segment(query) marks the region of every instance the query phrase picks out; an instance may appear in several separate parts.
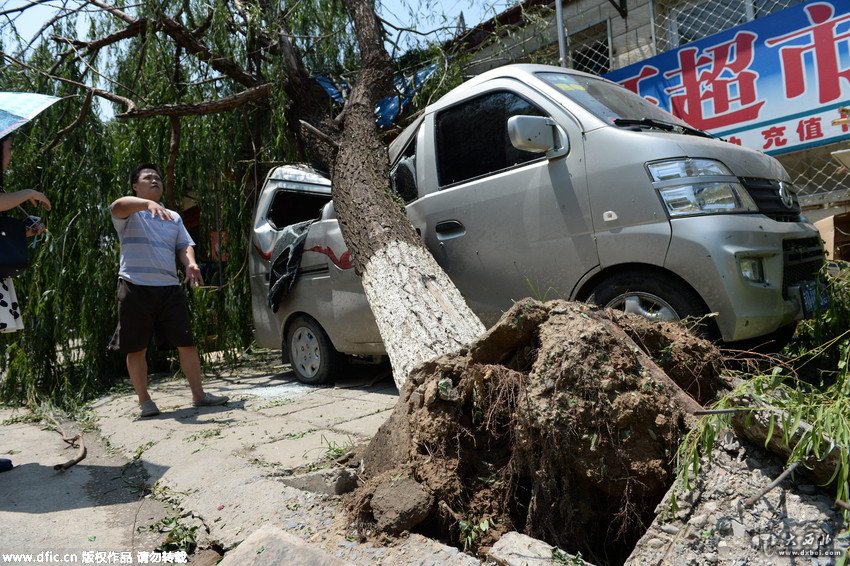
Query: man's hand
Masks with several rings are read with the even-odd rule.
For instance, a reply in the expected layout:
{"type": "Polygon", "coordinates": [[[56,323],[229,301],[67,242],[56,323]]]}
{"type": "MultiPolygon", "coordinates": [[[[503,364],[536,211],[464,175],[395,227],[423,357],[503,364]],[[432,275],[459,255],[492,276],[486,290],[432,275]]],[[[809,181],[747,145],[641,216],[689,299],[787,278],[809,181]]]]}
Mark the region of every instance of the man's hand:
{"type": "Polygon", "coordinates": [[[152,201],[148,201],[146,209],[151,213],[151,217],[158,217],[163,220],[169,221],[173,220],[172,216],[164,206],[157,202],[152,201]]]}
{"type": "Polygon", "coordinates": [[[204,284],[199,267],[196,263],[191,263],[185,267],[185,282],[191,287],[198,287],[204,284]]]}

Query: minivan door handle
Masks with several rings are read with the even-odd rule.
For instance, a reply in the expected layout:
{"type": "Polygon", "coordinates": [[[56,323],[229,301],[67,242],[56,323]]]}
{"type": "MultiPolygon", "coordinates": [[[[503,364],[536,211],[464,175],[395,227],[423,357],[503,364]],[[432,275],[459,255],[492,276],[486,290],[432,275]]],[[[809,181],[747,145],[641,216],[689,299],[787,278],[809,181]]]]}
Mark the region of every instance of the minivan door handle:
{"type": "Polygon", "coordinates": [[[465,226],[460,222],[456,220],[448,220],[439,222],[435,226],[435,231],[438,240],[443,241],[459,237],[465,235],[465,226]]]}

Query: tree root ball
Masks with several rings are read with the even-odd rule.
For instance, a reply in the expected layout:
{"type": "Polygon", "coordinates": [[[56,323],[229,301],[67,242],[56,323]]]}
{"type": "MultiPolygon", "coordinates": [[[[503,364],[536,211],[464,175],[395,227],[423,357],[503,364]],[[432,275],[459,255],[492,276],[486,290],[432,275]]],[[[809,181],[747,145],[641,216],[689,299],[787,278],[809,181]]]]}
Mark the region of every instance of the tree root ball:
{"type": "Polygon", "coordinates": [[[413,485],[409,482],[387,482],[388,477],[405,478],[431,496],[425,530],[469,550],[483,552],[505,532],[519,531],[600,563],[621,563],[653,518],[654,509],[672,483],[675,451],[700,405],[682,390],[691,391],[704,399],[723,387],[715,360],[721,358],[715,347],[674,324],[650,324],[581,303],[523,301],[514,305],[493,328],[463,351],[427,362],[415,370],[403,388],[396,409],[366,449],[363,461],[366,480],[350,501],[352,522],[363,532],[379,532],[383,500],[399,497],[413,485]],[[652,360],[668,363],[669,378],[652,360]],[[649,344],[657,350],[641,350],[649,344]]]}

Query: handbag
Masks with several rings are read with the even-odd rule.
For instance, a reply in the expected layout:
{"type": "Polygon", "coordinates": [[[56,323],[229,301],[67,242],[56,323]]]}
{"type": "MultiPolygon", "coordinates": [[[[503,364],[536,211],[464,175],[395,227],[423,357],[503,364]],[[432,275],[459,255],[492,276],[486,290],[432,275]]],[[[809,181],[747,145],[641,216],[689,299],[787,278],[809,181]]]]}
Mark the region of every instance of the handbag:
{"type": "Polygon", "coordinates": [[[0,278],[14,277],[22,272],[28,263],[28,254],[26,236],[26,227],[24,222],[5,214],[0,214],[0,278]]]}

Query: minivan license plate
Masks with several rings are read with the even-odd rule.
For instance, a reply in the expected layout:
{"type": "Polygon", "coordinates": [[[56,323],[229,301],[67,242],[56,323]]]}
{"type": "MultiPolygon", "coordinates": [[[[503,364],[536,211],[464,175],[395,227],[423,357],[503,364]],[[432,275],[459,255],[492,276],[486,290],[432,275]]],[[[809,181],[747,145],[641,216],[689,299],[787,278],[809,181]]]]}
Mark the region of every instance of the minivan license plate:
{"type": "Polygon", "coordinates": [[[815,282],[805,283],[800,286],[800,292],[803,304],[803,312],[804,318],[812,318],[818,312],[827,307],[830,301],[829,293],[827,287],[819,281],[815,282]]]}

